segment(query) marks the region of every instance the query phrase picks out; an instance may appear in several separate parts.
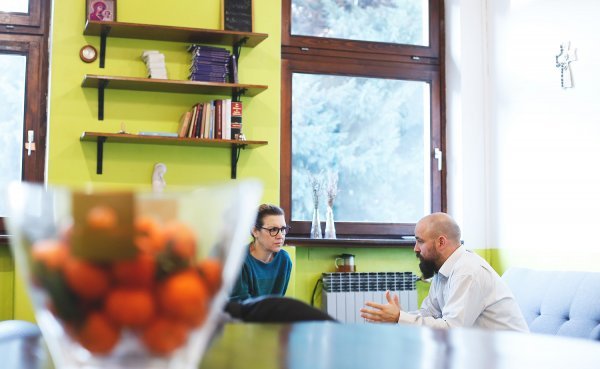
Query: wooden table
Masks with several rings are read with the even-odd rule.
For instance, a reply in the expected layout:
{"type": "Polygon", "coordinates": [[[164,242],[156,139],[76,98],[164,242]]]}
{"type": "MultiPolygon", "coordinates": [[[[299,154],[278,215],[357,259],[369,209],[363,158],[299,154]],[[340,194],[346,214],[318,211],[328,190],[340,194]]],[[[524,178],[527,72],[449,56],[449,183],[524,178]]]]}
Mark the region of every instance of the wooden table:
{"type": "Polygon", "coordinates": [[[400,369],[405,368],[476,369],[530,369],[534,368],[553,369],[581,368],[600,369],[600,342],[512,332],[495,332],[470,329],[439,330],[403,325],[377,324],[349,325],[330,323],[299,323],[292,325],[228,325],[207,353],[201,365],[201,369],[225,368],[354,369],[400,369]]]}
{"type": "MultiPolygon", "coordinates": [[[[259,324],[227,324],[216,337],[200,365],[200,369],[250,368],[267,369],[421,369],[530,369],[534,368],[551,369],[600,369],[600,342],[586,340],[510,332],[495,332],[470,329],[436,330],[425,328],[384,324],[350,325],[320,322],[285,325],[259,324]]],[[[20,351],[13,349],[11,353],[21,360],[17,369],[43,369],[51,367],[47,355],[37,346],[30,344],[21,346],[20,351]]],[[[0,342],[0,348],[6,343],[0,342]]]]}

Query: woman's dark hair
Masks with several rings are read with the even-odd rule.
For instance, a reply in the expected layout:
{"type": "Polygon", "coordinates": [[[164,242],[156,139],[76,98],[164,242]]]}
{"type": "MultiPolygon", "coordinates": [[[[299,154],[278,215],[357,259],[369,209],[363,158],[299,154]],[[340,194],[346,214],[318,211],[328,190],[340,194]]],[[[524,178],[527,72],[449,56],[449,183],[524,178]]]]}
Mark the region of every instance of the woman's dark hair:
{"type": "Polygon", "coordinates": [[[284,215],[284,211],[279,207],[275,205],[269,204],[263,204],[259,206],[257,215],[255,223],[255,227],[257,228],[261,228],[264,224],[263,220],[266,216],[275,215],[284,215]]]}

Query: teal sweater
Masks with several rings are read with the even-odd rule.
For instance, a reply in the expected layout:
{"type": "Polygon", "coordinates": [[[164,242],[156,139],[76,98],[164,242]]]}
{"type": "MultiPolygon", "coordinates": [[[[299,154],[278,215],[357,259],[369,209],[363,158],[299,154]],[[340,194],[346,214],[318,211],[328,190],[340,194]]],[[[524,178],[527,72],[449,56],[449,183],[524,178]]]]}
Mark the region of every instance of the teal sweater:
{"type": "Polygon", "coordinates": [[[256,259],[251,255],[248,247],[247,255],[240,274],[230,298],[230,301],[242,301],[249,298],[267,295],[272,295],[283,296],[287,289],[291,273],[292,263],[289,255],[284,249],[274,255],[273,260],[268,264],[256,259]]]}

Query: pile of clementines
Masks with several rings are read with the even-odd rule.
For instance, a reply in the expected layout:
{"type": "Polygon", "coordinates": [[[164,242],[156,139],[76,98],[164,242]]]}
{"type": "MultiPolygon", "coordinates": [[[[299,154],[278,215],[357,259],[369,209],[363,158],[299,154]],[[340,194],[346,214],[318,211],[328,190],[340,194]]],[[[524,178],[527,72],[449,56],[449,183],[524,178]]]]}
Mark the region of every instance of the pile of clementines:
{"type": "MultiPolygon", "coordinates": [[[[49,309],[62,323],[70,337],[94,354],[109,354],[117,344],[124,330],[133,331],[149,351],[157,355],[168,355],[186,342],[190,330],[201,325],[206,317],[211,299],[220,288],[222,265],[218,259],[196,260],[197,241],[193,231],[187,225],[175,220],[162,224],[152,218],[139,216],[134,221],[136,256],[130,259],[97,262],[76,257],[71,251],[71,239],[68,231],[56,239],[37,241],[32,248],[32,259],[34,283],[45,290],[49,298],[49,309]]],[[[87,218],[88,226],[108,230],[115,225],[109,211],[95,209],[87,218]]]]}

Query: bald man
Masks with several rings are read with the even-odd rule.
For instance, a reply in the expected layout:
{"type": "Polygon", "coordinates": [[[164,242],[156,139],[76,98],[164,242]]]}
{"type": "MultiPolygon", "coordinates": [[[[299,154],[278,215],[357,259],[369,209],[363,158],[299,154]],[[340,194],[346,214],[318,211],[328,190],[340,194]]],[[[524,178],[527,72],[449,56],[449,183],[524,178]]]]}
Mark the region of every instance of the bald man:
{"type": "Polygon", "coordinates": [[[419,267],[425,279],[433,278],[429,293],[419,310],[411,312],[402,311],[397,295],[391,296],[390,291],[386,292],[387,304],[365,303],[369,308],[361,308],[361,316],[371,322],[394,322],[427,326],[437,328],[466,327],[527,332],[529,331],[522,314],[510,290],[500,277],[486,261],[476,254],[467,250],[461,244],[461,230],[452,217],[444,213],[434,213],[423,218],[416,224],[415,231],[416,242],[414,250],[420,261],[419,267]]]}

